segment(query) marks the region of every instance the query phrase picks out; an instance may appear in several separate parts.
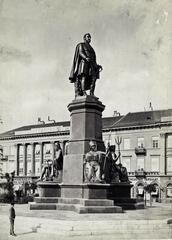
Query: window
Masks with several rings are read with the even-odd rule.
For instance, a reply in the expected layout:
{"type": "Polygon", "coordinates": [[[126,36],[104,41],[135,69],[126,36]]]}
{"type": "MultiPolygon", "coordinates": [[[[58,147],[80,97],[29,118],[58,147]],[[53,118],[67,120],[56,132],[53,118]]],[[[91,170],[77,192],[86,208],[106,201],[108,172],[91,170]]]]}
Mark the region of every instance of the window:
{"type": "Polygon", "coordinates": [[[122,164],[125,168],[126,166],[127,172],[130,172],[130,158],[123,158],[122,160],[122,164]]]}
{"type": "Polygon", "coordinates": [[[27,162],[27,176],[30,172],[31,174],[31,162],[29,162],[31,161],[27,162]]]}
{"type": "Polygon", "coordinates": [[[40,154],[40,146],[41,145],[37,144],[35,146],[35,153],[36,155],[40,154]]]}
{"type": "Polygon", "coordinates": [[[19,154],[22,155],[23,155],[24,149],[25,148],[21,145],[20,144],[19,150],[19,154]]]}
{"type": "Polygon", "coordinates": [[[138,138],[138,148],[143,148],[144,146],[144,138],[138,138]]]}
{"type": "Polygon", "coordinates": [[[3,154],[4,156],[8,154],[7,149],[7,147],[3,147],[3,154]]]}
{"type": "Polygon", "coordinates": [[[172,172],[172,157],[167,157],[167,170],[168,172],[172,172]]]}
{"type": "Polygon", "coordinates": [[[123,140],[124,146],[124,150],[129,149],[130,149],[130,138],[124,138],[123,140]]]}
{"type": "Polygon", "coordinates": [[[152,157],[151,160],[151,170],[155,172],[159,172],[159,157],[152,157]]]}
{"type": "Polygon", "coordinates": [[[140,171],[144,170],[144,158],[138,158],[137,161],[137,170],[140,171]]]}
{"type": "Polygon", "coordinates": [[[152,147],[154,148],[158,148],[159,146],[159,138],[157,137],[152,137],[152,147]]]}
{"type": "Polygon", "coordinates": [[[28,145],[27,148],[27,154],[31,154],[31,145],[28,145]]]}
{"type": "Polygon", "coordinates": [[[50,144],[44,144],[44,154],[50,154],[50,144]]]}
{"type": "Polygon", "coordinates": [[[10,155],[14,155],[14,147],[12,146],[10,146],[10,155]]]}
{"type": "Polygon", "coordinates": [[[35,174],[38,175],[39,175],[40,171],[39,167],[40,169],[40,165],[39,161],[36,161],[35,164],[35,174]]]}
{"type": "Polygon", "coordinates": [[[172,148],[172,135],[167,135],[167,148],[172,148]]]}

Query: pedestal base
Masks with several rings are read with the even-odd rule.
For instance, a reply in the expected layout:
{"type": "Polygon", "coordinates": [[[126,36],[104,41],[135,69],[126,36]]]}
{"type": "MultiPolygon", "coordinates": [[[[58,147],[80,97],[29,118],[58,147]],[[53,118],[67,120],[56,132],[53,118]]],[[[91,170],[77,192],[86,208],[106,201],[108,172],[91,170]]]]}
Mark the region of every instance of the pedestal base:
{"type": "Polygon", "coordinates": [[[120,183],[116,183],[110,184],[107,193],[107,198],[114,201],[114,205],[120,206],[124,209],[143,209],[145,206],[144,202],[141,202],[137,203],[137,200],[133,198],[131,198],[130,193],[133,186],[133,185],[129,183],[125,183],[119,182],[120,183]]]}
{"type": "Polygon", "coordinates": [[[59,183],[55,182],[40,182],[36,185],[38,185],[38,190],[40,198],[41,197],[60,197],[61,195],[61,189],[59,183]]]}
{"type": "Polygon", "coordinates": [[[109,184],[102,184],[96,183],[98,184],[91,184],[92,183],[88,184],[72,185],[61,184],[61,197],[64,198],[77,198],[94,199],[107,199],[107,190],[109,186],[109,184]]]}

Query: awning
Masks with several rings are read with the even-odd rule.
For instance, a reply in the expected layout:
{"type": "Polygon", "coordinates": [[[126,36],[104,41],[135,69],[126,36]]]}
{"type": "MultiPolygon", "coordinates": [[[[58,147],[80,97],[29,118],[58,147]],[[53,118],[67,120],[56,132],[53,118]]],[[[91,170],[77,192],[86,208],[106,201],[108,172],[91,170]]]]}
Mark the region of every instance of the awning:
{"type": "Polygon", "coordinates": [[[156,192],[152,192],[151,195],[158,195],[159,191],[159,189],[156,189],[156,192]]]}
{"type": "Polygon", "coordinates": [[[143,189],[138,189],[138,195],[143,195],[144,191],[143,189]]]}
{"type": "Polygon", "coordinates": [[[167,188],[167,197],[168,197],[172,198],[172,188],[167,188]]]}

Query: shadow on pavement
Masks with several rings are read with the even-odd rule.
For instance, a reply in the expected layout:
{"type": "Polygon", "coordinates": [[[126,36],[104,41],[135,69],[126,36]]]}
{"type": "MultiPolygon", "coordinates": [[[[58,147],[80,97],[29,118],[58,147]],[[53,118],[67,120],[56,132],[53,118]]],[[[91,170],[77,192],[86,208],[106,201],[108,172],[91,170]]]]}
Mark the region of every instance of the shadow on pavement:
{"type": "Polygon", "coordinates": [[[17,234],[17,236],[30,234],[33,233],[37,233],[34,231],[29,231],[31,232],[26,232],[17,234]]]}

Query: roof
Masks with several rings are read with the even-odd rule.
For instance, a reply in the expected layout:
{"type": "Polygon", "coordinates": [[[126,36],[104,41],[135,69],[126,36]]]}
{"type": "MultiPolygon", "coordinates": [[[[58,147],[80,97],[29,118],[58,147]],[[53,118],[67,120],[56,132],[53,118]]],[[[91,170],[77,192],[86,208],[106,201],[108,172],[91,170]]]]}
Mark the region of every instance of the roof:
{"type": "MultiPolygon", "coordinates": [[[[144,127],[160,125],[164,124],[168,124],[172,125],[172,109],[168,109],[164,110],[148,111],[140,112],[136,112],[132,113],[130,112],[123,116],[107,117],[102,118],[102,125],[103,131],[105,131],[123,129],[135,127],[144,127]]],[[[28,136],[37,136],[58,135],[69,135],[70,133],[70,121],[66,121],[62,122],[58,122],[45,124],[39,124],[20,127],[4,133],[0,134],[0,139],[13,138],[17,138],[23,134],[23,135],[28,136]],[[43,130],[46,129],[46,131],[43,130]]]]}
{"type": "Polygon", "coordinates": [[[149,111],[130,113],[130,112],[123,117],[117,122],[113,124],[112,129],[113,127],[117,128],[122,127],[126,127],[131,126],[129,127],[136,126],[143,126],[162,124],[166,122],[172,122],[172,109],[169,109],[165,110],[149,111]],[[169,118],[170,116],[171,118],[171,119],[169,118]]]}

